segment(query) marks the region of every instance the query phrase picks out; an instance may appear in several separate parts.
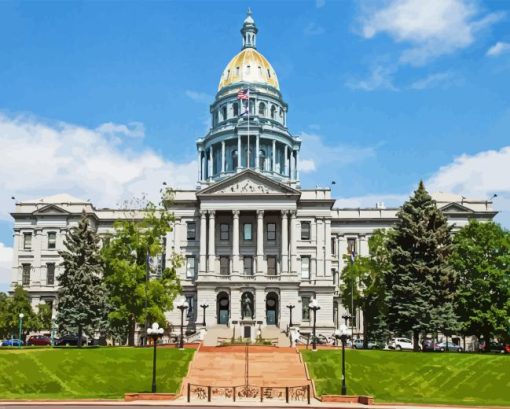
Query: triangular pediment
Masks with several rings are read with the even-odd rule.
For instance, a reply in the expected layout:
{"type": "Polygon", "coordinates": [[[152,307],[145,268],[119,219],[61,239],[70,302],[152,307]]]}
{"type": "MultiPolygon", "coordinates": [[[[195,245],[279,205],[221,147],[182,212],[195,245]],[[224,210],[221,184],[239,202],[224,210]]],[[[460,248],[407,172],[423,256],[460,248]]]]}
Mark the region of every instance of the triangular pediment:
{"type": "Polygon", "coordinates": [[[197,196],[221,195],[230,196],[248,195],[259,196],[271,195],[300,196],[299,191],[283,183],[281,183],[250,169],[248,169],[209,186],[197,193],[197,196]]]}
{"type": "Polygon", "coordinates": [[[33,212],[32,214],[37,215],[65,215],[69,214],[69,212],[56,205],[52,204],[48,204],[48,205],[42,207],[33,212]]]}
{"type": "Polygon", "coordinates": [[[472,213],[474,212],[470,209],[458,203],[449,203],[439,209],[443,212],[447,214],[450,213],[472,213]]]}

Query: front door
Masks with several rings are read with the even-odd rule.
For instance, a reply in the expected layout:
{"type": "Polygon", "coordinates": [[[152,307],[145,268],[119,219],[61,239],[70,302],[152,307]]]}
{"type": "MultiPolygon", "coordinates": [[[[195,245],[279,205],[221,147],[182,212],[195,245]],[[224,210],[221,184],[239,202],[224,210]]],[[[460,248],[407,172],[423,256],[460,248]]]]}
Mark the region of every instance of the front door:
{"type": "Polygon", "coordinates": [[[267,315],[266,317],[267,325],[276,325],[276,311],[274,310],[267,310],[267,315]]]}
{"type": "Polygon", "coordinates": [[[278,296],[274,293],[269,293],[266,298],[266,321],[267,325],[278,325],[278,296]]]}
{"type": "Polygon", "coordinates": [[[229,316],[229,312],[228,310],[220,309],[219,314],[219,324],[224,324],[224,325],[228,324],[229,316]]]}

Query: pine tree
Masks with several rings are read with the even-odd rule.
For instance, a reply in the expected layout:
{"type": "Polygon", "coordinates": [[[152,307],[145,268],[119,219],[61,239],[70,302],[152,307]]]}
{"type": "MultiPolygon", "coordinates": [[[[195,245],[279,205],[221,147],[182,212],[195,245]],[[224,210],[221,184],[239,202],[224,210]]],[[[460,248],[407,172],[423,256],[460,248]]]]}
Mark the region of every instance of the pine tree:
{"type": "Polygon", "coordinates": [[[452,239],[451,230],[446,218],[437,207],[435,202],[425,189],[422,181],[418,188],[397,214],[398,218],[394,234],[389,241],[392,269],[386,276],[389,330],[400,333],[413,333],[414,350],[419,350],[419,332],[433,332],[440,331],[446,333],[455,329],[456,319],[453,306],[457,277],[447,261],[452,249],[452,239]]]}
{"type": "Polygon", "coordinates": [[[67,250],[59,253],[63,260],[64,271],[58,277],[60,287],[56,318],[60,333],[78,334],[78,346],[81,346],[83,332],[92,335],[99,325],[105,314],[105,293],[102,282],[103,269],[99,249],[99,237],[91,228],[85,212],[77,226],[68,232],[64,243],[67,250]]]}

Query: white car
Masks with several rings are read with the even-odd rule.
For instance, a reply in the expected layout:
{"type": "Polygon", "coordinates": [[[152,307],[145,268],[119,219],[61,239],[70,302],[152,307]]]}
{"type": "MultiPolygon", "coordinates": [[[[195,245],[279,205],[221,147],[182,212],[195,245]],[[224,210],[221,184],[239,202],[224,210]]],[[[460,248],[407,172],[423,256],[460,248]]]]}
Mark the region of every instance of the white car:
{"type": "Polygon", "coordinates": [[[410,339],[406,338],[393,338],[389,343],[389,347],[390,349],[394,349],[398,351],[403,350],[413,350],[413,343],[410,339]]]}

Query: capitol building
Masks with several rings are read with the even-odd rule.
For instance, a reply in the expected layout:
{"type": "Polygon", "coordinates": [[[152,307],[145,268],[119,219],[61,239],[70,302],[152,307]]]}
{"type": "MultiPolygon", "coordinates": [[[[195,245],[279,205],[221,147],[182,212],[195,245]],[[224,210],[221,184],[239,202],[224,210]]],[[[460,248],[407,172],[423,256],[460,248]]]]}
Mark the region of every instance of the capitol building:
{"type": "MultiPolygon", "coordinates": [[[[211,126],[207,134],[196,142],[199,170],[196,190],[176,190],[172,207],[176,220],[173,231],[166,236],[166,255],[181,254],[185,260],[179,271],[183,297],[190,305],[185,318],[190,329],[203,325],[203,310],[199,307],[206,304],[205,321],[208,328],[215,326],[239,326],[239,336],[249,326],[286,328],[291,322],[306,331],[310,331],[313,315],[309,310],[309,302],[315,298],[320,306],[316,318],[319,333],[330,334],[342,321],[344,309],[339,291],[340,274],[346,262],[344,255],[368,255],[368,239],[376,229],[393,227],[397,219],[398,208],[388,208],[379,203],[370,208],[336,208],[329,188],[307,188],[300,184],[299,152],[307,147],[288,129],[292,121],[275,71],[269,62],[258,50],[258,28],[249,12],[241,29],[242,49],[226,66],[220,77],[216,96],[210,106],[211,126]]],[[[11,288],[20,284],[29,292],[34,307],[45,302],[55,306],[58,301],[58,275],[61,269],[58,251],[62,250],[66,232],[78,222],[84,210],[99,234],[111,232],[115,221],[127,216],[125,210],[97,208],[90,202],[62,194],[41,199],[18,202],[12,214],[14,221],[14,253],[11,288]]],[[[460,229],[471,219],[492,220],[496,214],[490,201],[474,200],[450,193],[432,193],[433,197],[450,222],[460,229]]],[[[168,311],[168,320],[177,325],[180,321],[180,311],[168,311]]],[[[362,317],[357,314],[354,327],[360,332],[362,317]]]]}

